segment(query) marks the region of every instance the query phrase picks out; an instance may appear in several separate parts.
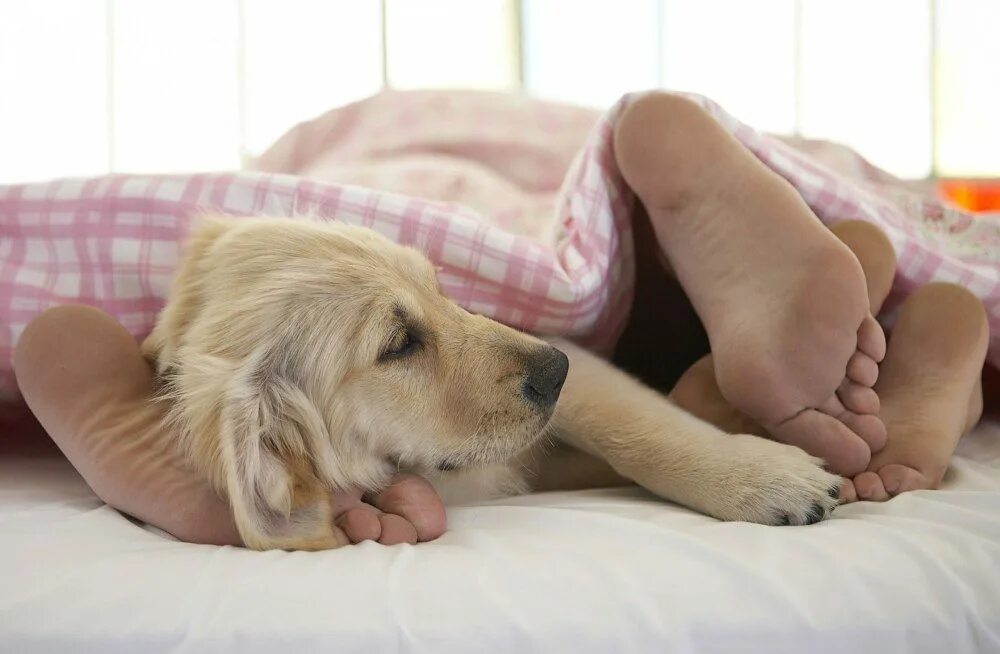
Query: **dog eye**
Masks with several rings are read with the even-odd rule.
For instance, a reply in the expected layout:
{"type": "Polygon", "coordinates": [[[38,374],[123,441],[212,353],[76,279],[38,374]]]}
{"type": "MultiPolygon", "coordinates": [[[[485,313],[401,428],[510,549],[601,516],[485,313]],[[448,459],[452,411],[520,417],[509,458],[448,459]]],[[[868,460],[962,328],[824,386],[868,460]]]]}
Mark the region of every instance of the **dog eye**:
{"type": "Polygon", "coordinates": [[[399,358],[413,353],[420,345],[419,340],[408,330],[402,329],[395,333],[388,345],[381,356],[383,360],[394,358],[399,358]]]}

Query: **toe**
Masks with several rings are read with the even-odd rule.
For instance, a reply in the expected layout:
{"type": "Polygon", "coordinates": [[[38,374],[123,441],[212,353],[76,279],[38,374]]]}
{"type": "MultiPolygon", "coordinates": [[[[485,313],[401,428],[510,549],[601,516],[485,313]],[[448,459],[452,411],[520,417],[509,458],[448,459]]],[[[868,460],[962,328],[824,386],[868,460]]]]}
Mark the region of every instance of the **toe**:
{"type": "Polygon", "coordinates": [[[886,341],[883,329],[870,314],[863,321],[858,331],[858,350],[869,356],[877,362],[882,361],[886,353],[886,341]]]}
{"type": "Polygon", "coordinates": [[[863,352],[857,351],[851,358],[848,363],[846,371],[847,378],[858,384],[870,387],[874,386],[878,378],[878,365],[875,360],[863,352]]]}
{"type": "Polygon", "coordinates": [[[837,416],[852,432],[856,434],[868,445],[871,454],[880,451],[885,447],[887,440],[887,430],[883,421],[876,415],[867,414],[862,416],[849,411],[837,416]]]}
{"type": "Polygon", "coordinates": [[[393,514],[401,517],[407,521],[415,528],[418,538],[422,542],[436,539],[446,531],[446,515],[444,506],[433,487],[424,478],[411,474],[399,474],[393,478],[389,487],[371,500],[375,507],[388,514],[393,514]]]}
{"type": "Polygon", "coordinates": [[[858,501],[858,497],[856,489],[852,479],[847,477],[844,477],[839,488],[839,503],[844,504],[858,501]]]}
{"type": "Polygon", "coordinates": [[[852,475],[867,468],[870,458],[871,450],[867,443],[838,419],[813,409],[808,409],[769,430],[777,440],[800,447],[807,452],[824,460],[831,471],[844,475],[852,475]]]}
{"type": "Polygon", "coordinates": [[[911,467],[899,464],[888,464],[878,469],[878,474],[887,493],[893,496],[907,491],[931,488],[930,480],[921,472],[911,467]]]}
{"type": "Polygon", "coordinates": [[[377,513],[370,507],[360,505],[346,511],[337,518],[336,525],[344,531],[352,543],[356,543],[367,540],[378,541],[382,533],[382,527],[377,513]]]}
{"type": "Polygon", "coordinates": [[[886,491],[879,475],[873,472],[866,471],[861,473],[854,477],[854,483],[859,499],[866,501],[872,501],[879,502],[889,499],[889,495],[886,491]]]}
{"type": "Polygon", "coordinates": [[[391,514],[382,514],[379,518],[381,525],[381,535],[378,540],[381,544],[388,545],[392,545],[405,543],[414,544],[418,543],[418,536],[416,528],[407,520],[397,515],[391,514]]]}
{"type": "Polygon", "coordinates": [[[838,397],[846,408],[855,413],[877,415],[880,409],[880,402],[877,394],[870,386],[863,386],[848,379],[844,379],[837,392],[838,397]]]}

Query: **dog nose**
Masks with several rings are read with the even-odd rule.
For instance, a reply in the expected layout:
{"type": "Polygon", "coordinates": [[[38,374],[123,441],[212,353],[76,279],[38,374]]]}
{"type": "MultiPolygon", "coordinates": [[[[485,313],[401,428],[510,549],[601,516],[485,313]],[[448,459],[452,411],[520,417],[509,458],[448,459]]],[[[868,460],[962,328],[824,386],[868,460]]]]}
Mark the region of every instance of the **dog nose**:
{"type": "Polygon", "coordinates": [[[549,407],[556,402],[566,378],[569,366],[568,358],[562,351],[550,346],[546,346],[540,352],[531,356],[528,360],[525,368],[526,376],[522,389],[523,394],[529,401],[542,407],[549,407]]]}

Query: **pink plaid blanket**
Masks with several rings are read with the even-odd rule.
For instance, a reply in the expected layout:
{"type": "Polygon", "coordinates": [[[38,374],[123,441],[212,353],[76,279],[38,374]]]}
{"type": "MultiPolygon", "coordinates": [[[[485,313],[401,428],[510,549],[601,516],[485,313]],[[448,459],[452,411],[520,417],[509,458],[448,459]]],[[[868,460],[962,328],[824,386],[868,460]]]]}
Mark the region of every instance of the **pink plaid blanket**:
{"type": "MultiPolygon", "coordinates": [[[[192,217],[206,209],[236,215],[310,215],[369,226],[399,242],[420,248],[439,266],[443,290],[464,307],[532,332],[567,334],[598,350],[609,352],[627,320],[634,279],[630,215],[633,197],[614,165],[611,135],[616,119],[636,95],[625,96],[603,115],[517,96],[470,92],[389,92],[327,114],[293,129],[259,159],[256,172],[161,176],[122,175],[0,187],[0,399],[17,397],[11,357],[19,334],[31,318],[50,306],[71,302],[95,305],[114,315],[138,339],[148,333],[162,304],[192,217]]],[[[890,236],[900,258],[890,309],[913,288],[932,280],[949,280],[966,286],[985,301],[991,324],[991,362],[1000,364],[1000,219],[975,219],[919,195],[851,153],[820,151],[817,159],[788,143],[749,128],[703,97],[695,98],[762,161],[790,181],[825,224],[856,217],[877,224],[890,236]]]]}

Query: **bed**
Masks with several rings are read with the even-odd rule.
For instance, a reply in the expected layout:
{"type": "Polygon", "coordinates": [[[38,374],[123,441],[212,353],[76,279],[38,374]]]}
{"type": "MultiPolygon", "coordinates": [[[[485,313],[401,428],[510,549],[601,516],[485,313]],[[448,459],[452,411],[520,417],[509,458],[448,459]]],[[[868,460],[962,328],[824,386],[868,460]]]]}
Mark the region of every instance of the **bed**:
{"type": "Polygon", "coordinates": [[[0,456],[0,650],[7,652],[372,652],[803,652],[956,653],[1000,651],[1000,424],[985,424],[963,440],[941,491],[912,493],[883,504],[862,503],[838,508],[833,519],[812,526],[776,528],[718,521],[660,501],[637,487],[537,494],[450,509],[450,531],[435,543],[386,547],[371,543],[323,553],[254,552],[236,548],[184,544],[130,520],[100,502],[56,450],[0,456]]]}
{"type": "MultiPolygon", "coordinates": [[[[929,653],[1000,652],[1000,423],[990,423],[963,439],[942,491],[909,493],[884,504],[861,503],[839,508],[833,519],[812,526],[776,528],[720,522],[659,500],[637,487],[539,494],[450,509],[450,531],[432,544],[386,547],[369,543],[324,553],[261,552],[179,543],[104,506],[56,450],[9,452],[19,434],[0,437],[0,652],[431,652],[830,652],[929,653]]],[[[0,188],[0,212],[28,236],[38,229],[36,253],[22,258],[18,321],[0,332],[0,362],[8,360],[20,326],[49,305],[65,302],[61,287],[109,289],[93,302],[126,300],[131,310],[117,316],[137,337],[147,330],[165,292],[189,212],[208,205],[237,215],[313,211],[375,228],[438,257],[443,287],[467,307],[525,328],[563,329],[610,338],[625,312],[628,268],[616,267],[630,238],[607,238],[628,223],[628,206],[607,166],[610,118],[594,127],[594,112],[529,102],[514,95],[386,93],[294,128],[259,159],[256,174],[126,177],[0,188]],[[108,256],[91,279],[44,244],[56,228],[70,230],[76,210],[111,228],[97,250],[108,256]],[[537,216],[570,217],[557,256],[540,247],[557,229],[537,216]],[[501,280],[522,289],[520,305],[496,290],[501,280]],[[160,240],[111,239],[140,229],[160,240]],[[566,298],[576,298],[588,312],[566,314],[566,298]],[[440,202],[407,199],[418,191],[440,202]]],[[[961,267],[941,249],[994,256],[992,225],[907,196],[856,156],[823,157],[824,169],[720,114],[718,118],[760,156],[787,173],[821,218],[857,216],[880,223],[906,258],[898,276],[902,293],[933,278],[952,279],[980,292],[994,322],[994,364],[1000,349],[1000,284],[994,287],[996,264],[961,267]]],[[[0,391],[13,388],[12,369],[0,367],[0,391]]]]}

